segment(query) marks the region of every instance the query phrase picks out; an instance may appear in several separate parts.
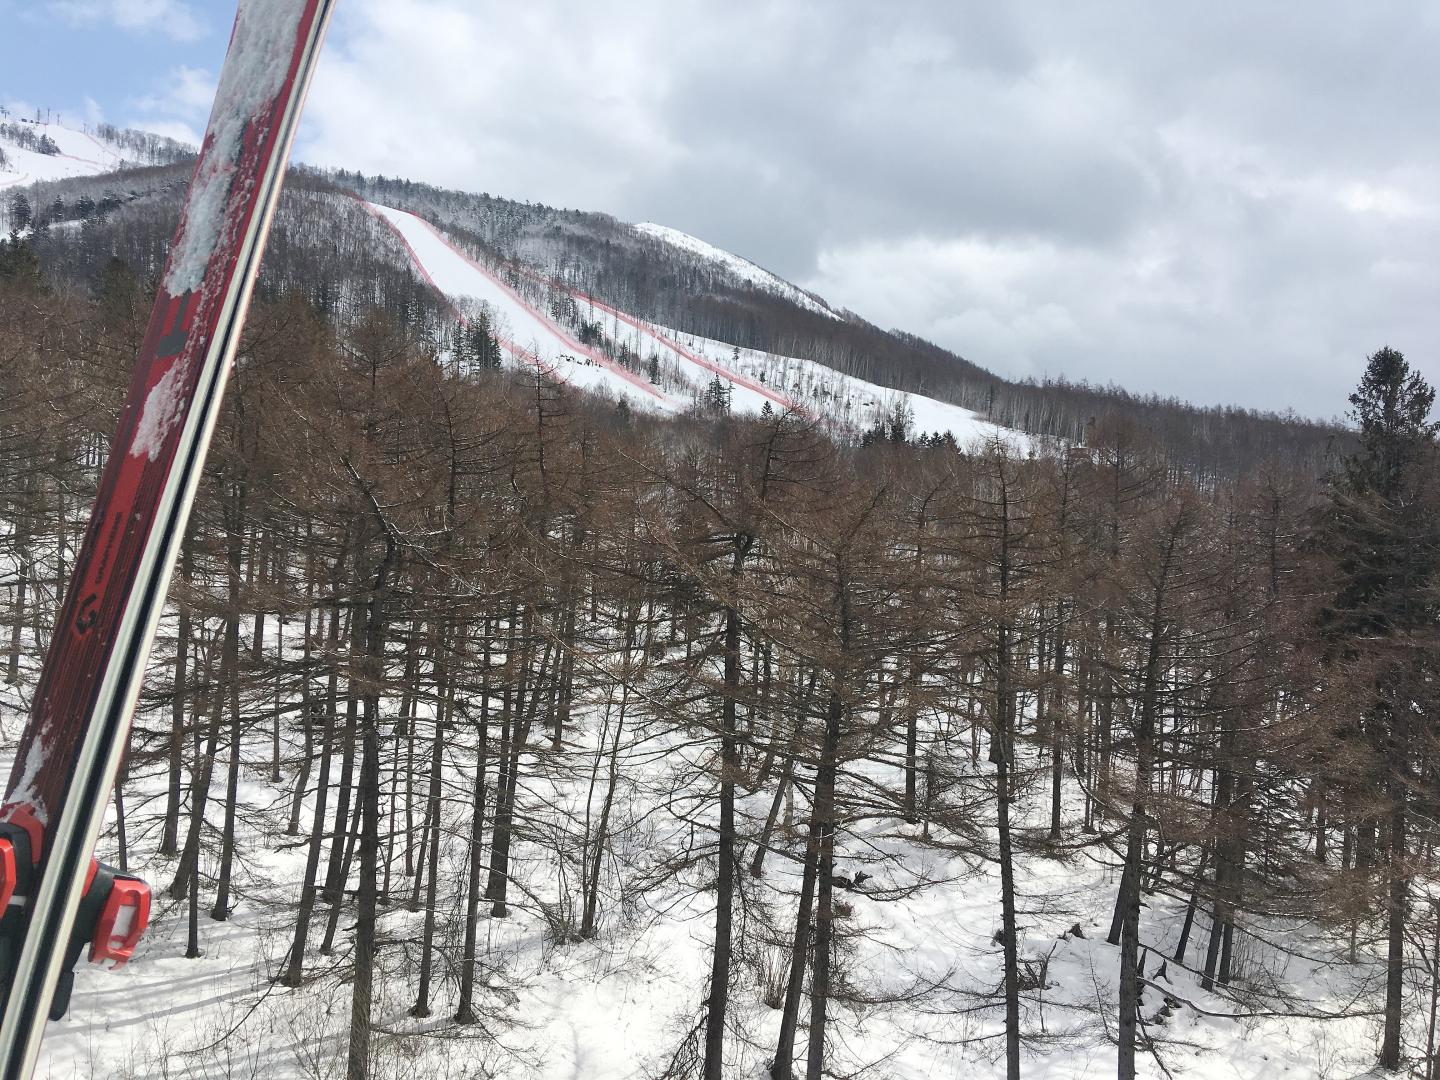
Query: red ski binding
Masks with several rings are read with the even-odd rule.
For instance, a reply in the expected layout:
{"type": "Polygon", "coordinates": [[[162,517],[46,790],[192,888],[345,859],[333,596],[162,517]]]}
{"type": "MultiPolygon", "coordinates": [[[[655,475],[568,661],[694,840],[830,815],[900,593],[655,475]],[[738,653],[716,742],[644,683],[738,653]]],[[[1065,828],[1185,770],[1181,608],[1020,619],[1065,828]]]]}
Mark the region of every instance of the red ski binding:
{"type": "MultiPolygon", "coordinates": [[[[68,1007],[74,976],[72,968],[88,942],[88,961],[114,970],[129,961],[148,924],[152,897],[147,883],[91,858],[71,940],[64,951],[65,963],[49,1013],[51,1019],[60,1019],[68,1007]]],[[[22,924],[25,907],[43,851],[44,829],[27,803],[8,808],[6,821],[0,822],[0,968],[8,964],[12,933],[22,924]]]]}
{"type": "Polygon", "coordinates": [[[97,921],[95,931],[91,939],[88,961],[107,966],[112,970],[123,965],[131,959],[135,948],[148,925],[151,902],[151,893],[146,883],[137,878],[117,875],[97,921]]]}

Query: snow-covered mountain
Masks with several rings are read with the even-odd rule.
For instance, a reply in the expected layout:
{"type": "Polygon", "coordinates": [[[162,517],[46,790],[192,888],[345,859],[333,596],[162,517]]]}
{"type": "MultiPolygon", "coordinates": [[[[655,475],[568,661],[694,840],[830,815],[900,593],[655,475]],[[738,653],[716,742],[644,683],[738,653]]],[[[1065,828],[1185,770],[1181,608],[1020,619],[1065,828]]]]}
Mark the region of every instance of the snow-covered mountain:
{"type": "MultiPolygon", "coordinates": [[[[597,299],[548,275],[544,266],[487,266],[482,254],[440,224],[411,210],[360,200],[368,212],[402,242],[412,269],[443,295],[461,320],[484,310],[510,364],[540,367],[578,388],[626,399],[643,410],[674,413],[693,407],[720,386],[733,412],[754,414],[766,409],[795,409],[851,436],[902,418],[913,435],[950,435],[960,442],[992,437],[1005,430],[953,402],[861,379],[814,360],[740,346],[654,322],[597,299]],[[604,341],[588,345],[577,339],[576,323],[604,326],[604,341]],[[574,301],[562,311],[552,305],[557,293],[574,301]]],[[[0,187],[20,188],[32,183],[100,175],[138,163],[134,151],[119,142],[137,143],[137,133],[115,133],[108,141],[101,133],[23,120],[0,128],[0,148],[10,165],[0,176],[0,187]],[[49,154],[33,148],[43,140],[49,154]]],[[[676,229],[649,222],[626,227],[645,242],[657,241],[686,259],[802,310],[842,323],[845,317],[818,298],[748,260],[676,229]]]]}
{"type": "MultiPolygon", "coordinates": [[[[539,366],[573,385],[626,398],[647,411],[674,412],[695,406],[718,379],[734,412],[756,414],[767,408],[807,413],[851,434],[886,423],[900,411],[916,435],[951,435],[960,442],[1000,435],[1005,430],[954,404],[913,393],[886,388],[804,359],[747,349],[654,324],[587,295],[532,274],[511,284],[418,214],[366,202],[367,209],[399,235],[418,270],[453,303],[459,318],[481,305],[511,362],[539,366]],[[561,321],[543,309],[539,296],[526,297],[525,287],[567,293],[582,324],[602,326],[608,342],[633,361],[629,367],[603,351],[578,341],[561,321]]],[[[804,305],[837,317],[796,288],[737,257],[690,238],[685,249],[764,276],[767,284],[807,301],[804,305]]],[[[655,236],[656,226],[642,227],[655,236]]]]}
{"type": "MultiPolygon", "coordinates": [[[[329,304],[372,304],[384,290],[363,275],[389,273],[411,329],[429,335],[444,358],[457,325],[484,319],[508,366],[543,370],[578,389],[660,416],[710,404],[717,389],[734,413],[793,410],[846,437],[904,420],[910,434],[950,434],[963,444],[997,437],[1023,448],[1030,438],[949,400],[844,356],[844,332],[865,324],[750,262],[667,226],[617,223],[525,205],[482,206],[465,194],[380,187],[343,174],[300,174],[278,216],[271,263],[303,253],[336,273],[329,304]],[[748,348],[648,302],[646,291],[584,262],[584,253],[628,245],[641,266],[654,253],[660,290],[733,279],[759,297],[745,315],[788,321],[784,346],[748,348]],[[803,357],[805,333],[839,342],[803,357]],[[550,229],[571,228],[571,246],[546,245],[550,229]]],[[[245,857],[239,901],[223,922],[204,920],[203,956],[184,960],[186,913],[167,901],[136,962],[115,975],[81,968],[73,1015],[53,1028],[45,1052],[51,1075],[332,1075],[349,993],[343,928],[338,956],[294,992],[275,983],[306,852],[274,829],[274,807],[313,808],[306,784],[264,769],[269,757],[309,761],[314,734],[291,724],[303,706],[261,686],[246,704],[260,719],[245,746],[240,831],[245,857]]],[[[698,1000],[709,961],[709,880],[657,886],[633,909],[617,896],[612,925],[589,940],[564,931],[566,912],[533,901],[571,870],[574,835],[555,832],[553,853],[529,835],[514,874],[527,899],[513,919],[486,921],[484,992],[497,1023],[473,1039],[438,1016],[386,1035],[412,1075],[623,1078],[662,1075],[667,1048],[685,1040],[686,1005],[698,1000]]],[[[845,1000],[833,1037],[858,1076],[1001,1076],[995,1015],[999,874],[972,850],[931,842],[928,825],[869,814],[848,826],[833,911],[847,926],[845,1000]],[[910,995],[921,987],[945,991],[946,1008],[910,995]]],[[[1159,889],[1144,898],[1151,994],[1144,1019],[1159,1048],[1142,1075],[1269,1078],[1355,1074],[1370,1057],[1370,1014],[1349,1011],[1374,971],[1375,942],[1355,939],[1369,967],[1336,963],[1338,946],[1302,916],[1258,924],[1234,949],[1240,998],[1210,995],[1181,957],[1209,923],[1198,896],[1159,889]],[[1293,1014],[1271,1004],[1286,994],[1307,1004],[1293,1014]],[[1270,938],[1294,935],[1294,951],[1273,950],[1270,938]]],[[[1104,940],[1116,893],[1116,865],[1099,836],[1045,840],[1048,823],[1032,799],[1013,821],[1022,838],[1015,870],[1023,906],[1017,944],[1034,997],[1033,1075],[1081,1077],[1111,1073],[1115,950],[1104,940]]],[[[588,822],[608,752],[619,822],[616,860],[635,866],[695,848],[695,816],[655,813],[656,792],[682,792],[715,769],[715,758],[681,723],[669,744],[647,730],[620,742],[629,702],[606,672],[617,655],[608,628],[592,640],[593,686],[574,703],[573,726],[523,779],[522,798],[588,822]]],[[[106,228],[62,228],[78,219],[55,217],[49,255],[95,248],[102,263],[128,234],[154,267],[186,167],[110,182],[106,174],[125,164],[155,164],[133,136],[31,124],[0,129],[9,171],[0,174],[0,213],[12,194],[32,190],[35,209],[112,189],[128,200],[106,228]]],[[[734,1002],[738,1076],[759,1079],[778,1015],[766,996],[782,969],[781,944],[756,932],[799,891],[796,804],[787,804],[770,868],[746,875],[743,913],[759,951],[744,956],[746,995],[734,1002]]],[[[937,677],[925,708],[958,720],[966,697],[974,741],[951,775],[924,767],[923,788],[981,790],[990,776],[979,742],[984,713],[968,667],[937,677]]],[[[398,964],[425,930],[417,883],[416,899],[388,910],[382,964],[398,964]]],[[[634,679],[648,706],[673,709],[672,671],[691,648],[655,638],[655,672],[634,679]]],[[[270,649],[295,665],[319,633],[290,612],[271,628],[270,649]]],[[[142,807],[163,803],[165,775],[154,759],[138,761],[124,798],[142,807]]],[[[0,689],[0,767],[28,689],[26,677],[0,689]]],[[[762,780],[737,798],[743,820],[774,823],[781,804],[762,780]]],[[[451,736],[460,764],[434,757],[450,788],[469,792],[471,751],[465,731],[451,736]]],[[[1068,824],[1091,820],[1091,789],[1068,783],[1054,794],[1068,824]]],[[[918,653],[893,655],[873,683],[876,709],[894,710],[885,694],[918,653]]],[[[1031,776],[1057,776],[1063,759],[1026,742],[1017,754],[1031,776]]],[[[386,1017],[404,1017],[409,984],[381,982],[378,1005],[386,1017]]],[[[1036,669],[1020,718],[1039,731],[1043,673],[1036,669]]],[[[411,732],[440,729],[437,698],[414,703],[411,732]]],[[[463,840],[455,807],[437,805],[434,835],[463,840]]],[[[409,784],[397,725],[385,783],[409,784]]],[[[456,842],[435,859],[442,876],[463,876],[456,842]]],[[[896,762],[856,763],[866,791],[896,762]]],[[[242,640],[259,642],[266,620],[245,616],[242,640]]],[[[867,327],[863,344],[914,342],[867,327]]],[[[1157,869],[1177,849],[1156,845],[1157,869]]],[[[727,306],[747,299],[742,289],[720,297],[727,306]]],[[[172,612],[161,639],[179,636],[172,612]]]]}
{"type": "Polygon", "coordinates": [[[674,247],[721,265],[739,278],[766,290],[772,291],[800,307],[836,318],[841,317],[820,299],[750,261],[682,231],[666,226],[643,221],[633,227],[638,231],[656,238],[674,247]]]}

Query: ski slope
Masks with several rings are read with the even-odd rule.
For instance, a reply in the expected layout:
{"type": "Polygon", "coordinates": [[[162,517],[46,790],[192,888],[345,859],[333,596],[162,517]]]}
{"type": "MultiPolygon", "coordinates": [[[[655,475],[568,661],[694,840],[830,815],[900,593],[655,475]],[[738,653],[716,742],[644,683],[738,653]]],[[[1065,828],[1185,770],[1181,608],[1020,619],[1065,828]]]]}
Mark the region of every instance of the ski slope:
{"type": "Polygon", "coordinates": [[[523,270],[516,272],[547,289],[565,291],[580,305],[586,321],[599,322],[610,340],[639,358],[658,358],[662,371],[657,385],[580,343],[516,289],[468,255],[425,219],[407,211],[366,203],[369,210],[397,232],[422,275],[462,313],[474,302],[488,304],[498,327],[501,347],[515,359],[541,366],[579,387],[632,397],[651,409],[674,411],[700,401],[710,383],[718,377],[726,385],[732,411],[754,415],[766,408],[795,411],[853,434],[887,421],[897,406],[908,414],[912,436],[950,434],[961,444],[1001,437],[1022,450],[1028,445],[1027,437],[984,420],[969,409],[918,394],[881,387],[809,360],[736,347],[717,340],[687,335],[646,321],[564,285],[523,270]]]}
{"type": "MultiPolygon", "coordinates": [[[[852,435],[886,422],[898,406],[909,414],[913,436],[950,433],[961,445],[1001,437],[1020,449],[1029,444],[1025,435],[989,423],[968,409],[923,395],[882,387],[805,359],[745,349],[652,324],[583,293],[520,267],[512,270],[537,285],[572,295],[587,321],[600,323],[613,343],[640,358],[642,372],[652,357],[659,360],[657,381],[622,365],[599,349],[582,344],[572,332],[418,214],[362,201],[366,209],[398,235],[418,272],[449,301],[462,322],[480,304],[488,309],[500,346],[514,363],[537,367],[568,384],[654,412],[675,413],[697,405],[717,376],[726,387],[732,412],[756,415],[766,408],[794,411],[852,435]]],[[[55,124],[30,124],[37,134],[48,134],[62,151],[53,157],[22,149],[0,136],[11,169],[0,173],[0,190],[36,182],[110,172],[128,164],[118,151],[87,133],[55,124]]],[[[644,222],[635,229],[693,255],[719,263],[736,276],[807,309],[838,319],[835,313],[807,293],[749,261],[678,230],[644,222]]]]}
{"type": "Polygon", "coordinates": [[[47,155],[23,148],[0,134],[0,147],[9,161],[8,169],[0,170],[0,188],[22,186],[38,182],[94,175],[123,168],[127,162],[116,149],[87,133],[56,124],[21,122],[38,136],[48,135],[61,151],[56,155],[47,155]]]}
{"type": "Polygon", "coordinates": [[[996,425],[958,405],[906,391],[883,387],[806,359],[736,347],[723,341],[684,334],[645,322],[582,294],[575,294],[604,318],[607,334],[636,348],[646,347],[684,359],[708,379],[712,371],[733,382],[732,409],[757,413],[767,401],[813,416],[847,432],[859,433],[887,420],[897,405],[907,411],[913,436],[950,434],[962,445],[999,438],[1022,450],[1029,447],[1029,438],[1022,433],[996,425]]]}
{"type": "Polygon", "coordinates": [[[677,229],[649,222],[633,225],[637,231],[691,254],[720,265],[740,279],[766,291],[776,293],[796,305],[832,318],[841,318],[834,311],[791,283],[750,261],[677,229]]]}
{"type": "Polygon", "coordinates": [[[396,232],[424,277],[451,302],[461,319],[474,303],[488,304],[500,346],[516,360],[538,366],[563,381],[596,392],[623,397],[653,410],[673,411],[682,405],[658,388],[578,340],[523,299],[515,290],[445,238],[435,227],[413,213],[366,202],[367,208],[396,232]]]}

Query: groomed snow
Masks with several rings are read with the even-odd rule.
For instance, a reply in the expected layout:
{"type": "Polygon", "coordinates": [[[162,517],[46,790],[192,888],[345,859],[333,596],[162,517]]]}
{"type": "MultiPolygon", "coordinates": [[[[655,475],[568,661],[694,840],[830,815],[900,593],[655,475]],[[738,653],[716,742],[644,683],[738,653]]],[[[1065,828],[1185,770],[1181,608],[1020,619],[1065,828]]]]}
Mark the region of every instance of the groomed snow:
{"type": "Polygon", "coordinates": [[[47,181],[94,175],[122,168],[127,163],[120,153],[87,133],[57,124],[45,124],[11,120],[33,130],[37,136],[48,135],[60,150],[58,155],[45,155],[21,147],[0,135],[0,146],[9,162],[8,168],[0,171],[0,189],[47,181]]]}
{"type": "Polygon", "coordinates": [[[810,360],[737,347],[725,342],[682,333],[646,323],[606,305],[595,305],[607,331],[614,339],[657,352],[687,367],[693,376],[708,382],[716,369],[733,377],[732,410],[758,413],[766,402],[784,402],[849,432],[862,432],[887,419],[897,403],[909,411],[913,436],[951,434],[961,445],[999,437],[1022,451],[1031,444],[1027,435],[989,422],[969,409],[923,395],[887,388],[840,372],[810,360]],[[705,363],[704,368],[682,354],[687,354],[705,363]]]}
{"type": "Polygon", "coordinates": [[[587,321],[599,321],[609,337],[642,358],[658,357],[664,365],[666,393],[659,394],[645,381],[611,363],[609,370],[600,363],[604,358],[582,347],[494,274],[463,254],[423,217],[393,208],[366,204],[401,235],[419,268],[434,286],[463,310],[466,304],[483,302],[498,316],[502,347],[521,359],[549,366],[568,381],[586,388],[636,396],[651,408],[678,409],[700,399],[717,374],[727,384],[732,411],[757,415],[768,405],[773,409],[792,408],[850,433],[860,433],[888,419],[897,404],[909,411],[912,436],[950,433],[961,445],[1001,437],[1020,450],[1029,446],[1028,437],[984,420],[969,409],[918,394],[881,387],[808,360],[735,347],[725,342],[688,335],[645,321],[571,289],[587,321]]]}
{"type": "Polygon", "coordinates": [[[674,401],[658,389],[581,345],[530,305],[494,275],[462,253],[425,220],[408,212],[374,204],[365,204],[397,231],[425,276],[463,312],[467,304],[484,303],[491,309],[502,348],[522,362],[536,363],[564,381],[589,390],[619,396],[647,408],[670,412],[686,403],[674,401]]]}

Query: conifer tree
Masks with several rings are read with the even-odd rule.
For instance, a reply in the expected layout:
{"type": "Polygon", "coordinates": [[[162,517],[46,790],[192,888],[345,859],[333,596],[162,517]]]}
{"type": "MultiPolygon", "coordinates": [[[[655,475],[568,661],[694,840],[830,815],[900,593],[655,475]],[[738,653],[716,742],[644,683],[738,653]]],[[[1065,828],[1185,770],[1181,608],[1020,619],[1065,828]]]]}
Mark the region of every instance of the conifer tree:
{"type": "Polygon", "coordinates": [[[1359,449],[1344,459],[1340,472],[1333,478],[1324,538],[1337,565],[1334,598],[1320,616],[1330,660],[1344,677],[1359,673],[1366,687],[1361,715],[1344,750],[1361,756],[1359,768],[1351,770],[1350,783],[1371,795],[1368,804],[1379,808],[1356,823],[1366,844],[1380,841],[1375,855],[1385,879],[1386,993],[1380,1066],[1391,1071],[1400,1069],[1405,935],[1411,869],[1408,864],[1407,832],[1420,778],[1417,767],[1423,748],[1437,733],[1432,697],[1436,672],[1436,582],[1440,572],[1440,500],[1437,496],[1437,424],[1429,419],[1436,392],[1398,351],[1386,347],[1372,355],[1351,403],[1361,439],[1359,449]]]}

